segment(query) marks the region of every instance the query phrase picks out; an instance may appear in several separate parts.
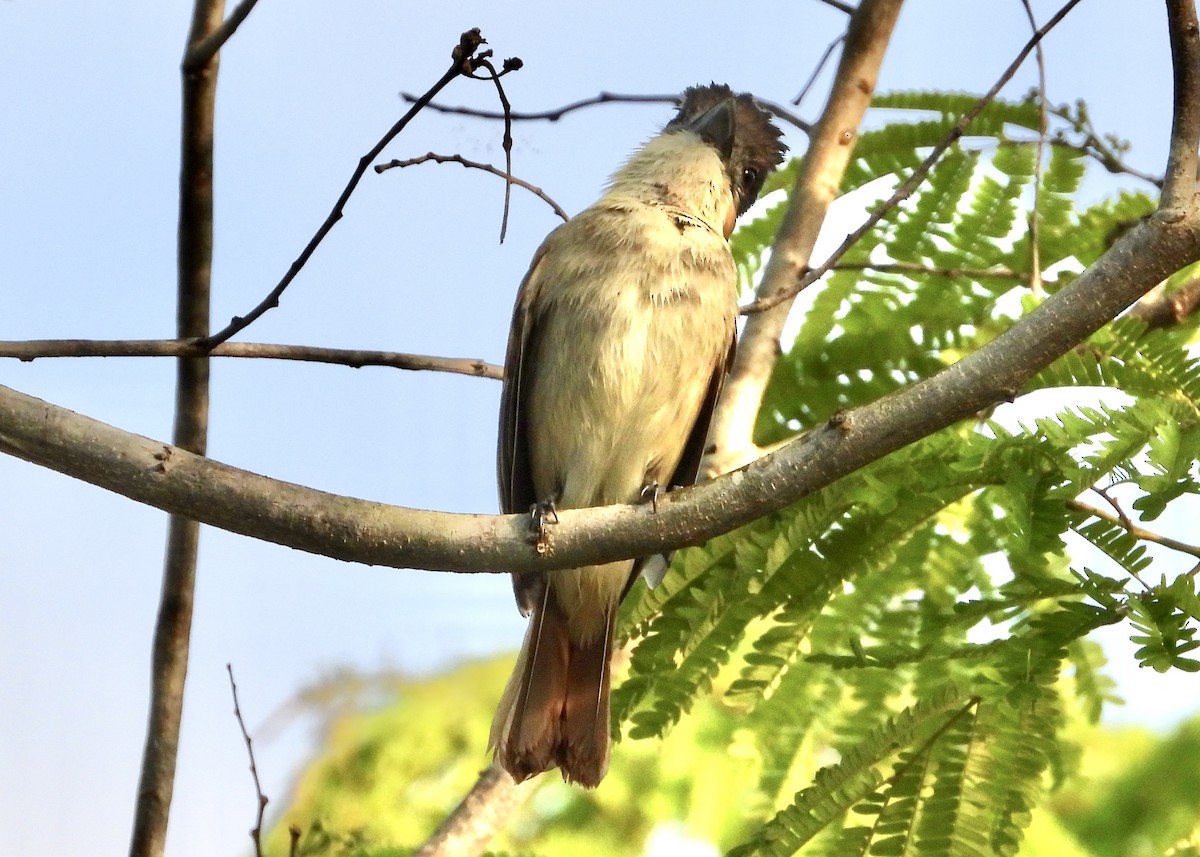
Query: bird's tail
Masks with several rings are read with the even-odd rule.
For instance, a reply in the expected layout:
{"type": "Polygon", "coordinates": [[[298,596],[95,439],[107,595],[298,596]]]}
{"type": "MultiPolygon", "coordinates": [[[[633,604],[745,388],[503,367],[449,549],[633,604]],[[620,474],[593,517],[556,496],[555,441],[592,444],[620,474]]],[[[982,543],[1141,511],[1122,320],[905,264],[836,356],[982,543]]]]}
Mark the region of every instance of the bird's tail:
{"type": "Polygon", "coordinates": [[[490,741],[502,766],[519,782],[556,766],[560,768],[565,780],[594,788],[606,774],[609,758],[610,732],[609,695],[610,690],[609,659],[613,638],[613,609],[608,610],[602,632],[581,643],[570,634],[566,615],[549,587],[541,605],[535,609],[513,673],[501,699],[492,725],[490,741]]]}

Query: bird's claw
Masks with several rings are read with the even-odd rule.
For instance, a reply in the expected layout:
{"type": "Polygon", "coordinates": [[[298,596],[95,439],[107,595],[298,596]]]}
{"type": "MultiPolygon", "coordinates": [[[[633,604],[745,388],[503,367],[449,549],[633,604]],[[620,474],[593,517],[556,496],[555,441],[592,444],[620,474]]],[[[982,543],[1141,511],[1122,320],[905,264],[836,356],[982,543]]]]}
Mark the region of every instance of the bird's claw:
{"type": "Polygon", "coordinates": [[[530,541],[539,555],[548,553],[550,549],[550,540],[547,523],[557,524],[558,520],[555,503],[552,499],[532,504],[530,511],[530,541]]]}
{"type": "Polygon", "coordinates": [[[652,513],[657,514],[657,502],[662,490],[658,482],[652,480],[643,485],[640,494],[642,502],[650,502],[652,513]]]}

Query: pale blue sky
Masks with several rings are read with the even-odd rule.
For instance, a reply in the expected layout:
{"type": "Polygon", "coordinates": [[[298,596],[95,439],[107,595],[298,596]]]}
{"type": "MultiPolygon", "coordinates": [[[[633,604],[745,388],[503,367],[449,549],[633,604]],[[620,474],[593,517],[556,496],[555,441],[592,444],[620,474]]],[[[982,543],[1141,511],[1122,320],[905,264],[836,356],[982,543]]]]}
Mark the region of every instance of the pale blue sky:
{"type": "MultiPolygon", "coordinates": [[[[215,321],[246,311],[272,286],[324,217],[358,159],[403,110],[397,91],[422,91],[443,72],[460,31],[479,25],[499,56],[520,55],[527,67],[504,81],[516,109],[548,108],[602,91],[667,92],[714,79],[780,102],[794,95],[844,20],[821,2],[718,4],[425,4],[263,0],[222,56],[217,119],[215,321]]],[[[172,333],[180,58],[189,15],[186,3],[7,0],[0,9],[0,338],[164,338],[172,333]]],[[[149,655],[164,539],[163,514],[17,460],[0,456],[0,852],[13,854],[122,853],[127,846],[147,704],[149,655]]],[[[336,668],[425,670],[517,645],[523,630],[504,578],[392,571],[343,564],[205,529],[175,811],[167,849],[171,857],[246,853],[255,804],[223,666],[235,664],[244,712],[252,729],[301,686],[336,668]]],[[[497,246],[503,184],[480,173],[430,165],[365,178],[344,217],[277,308],[241,339],[501,359],[512,297],[536,244],[558,221],[544,203],[516,189],[507,244],[497,246]]],[[[222,461],[322,489],[415,507],[481,512],[495,511],[493,447],[498,383],[424,373],[225,360],[214,362],[210,455],[222,461]]],[[[1097,126],[1133,140],[1132,164],[1161,172],[1171,104],[1168,49],[1161,3],[1086,0],[1046,42],[1051,99],[1087,98],[1097,126]]],[[[902,15],[879,87],[985,90],[1024,42],[1029,30],[1019,0],[914,0],[902,15]]],[[[618,163],[668,117],[666,106],[593,108],[553,124],[518,124],[513,171],[550,192],[571,213],[590,203],[618,163]]],[[[1,383],[156,439],[170,435],[173,368],[166,360],[0,361],[1,383]]],[[[402,158],[434,150],[501,162],[499,125],[425,113],[386,152],[402,158]]],[[[305,723],[256,748],[264,790],[280,801],[312,738],[305,723]]],[[[458,81],[443,96],[450,103],[494,104],[491,84],[458,81]]],[[[1166,707],[1167,684],[1128,686],[1145,717],[1166,707]]],[[[1140,186],[1095,172],[1089,192],[1140,186]]],[[[1031,63],[1006,92],[1019,97],[1036,81],[1031,63]]],[[[799,111],[812,119],[824,94],[818,90],[799,111]]],[[[1043,21],[1058,4],[1034,2],[1043,21]]]]}

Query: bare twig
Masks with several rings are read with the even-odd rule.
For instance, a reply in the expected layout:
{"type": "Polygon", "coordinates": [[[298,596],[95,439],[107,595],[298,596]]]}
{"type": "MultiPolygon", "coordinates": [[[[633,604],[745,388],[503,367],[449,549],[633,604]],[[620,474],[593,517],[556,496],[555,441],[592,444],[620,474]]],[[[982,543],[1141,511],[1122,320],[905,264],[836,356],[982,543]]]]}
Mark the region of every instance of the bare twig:
{"type": "Polygon", "coordinates": [[[1049,114],[1066,121],[1071,125],[1071,131],[1082,138],[1080,142],[1071,141],[1064,130],[1060,130],[1055,134],[1054,143],[1081,153],[1094,160],[1112,174],[1128,174],[1161,189],[1163,185],[1163,179],[1132,167],[1122,161],[1117,147],[1102,140],[1088,117],[1084,104],[1080,100],[1074,113],[1067,107],[1047,107],[1049,114]]]}
{"type": "MultiPolygon", "coordinates": [[[[1118,505],[1115,516],[1080,500],[1070,500],[1067,504],[1070,508],[1122,527],[1135,539],[1153,543],[1200,559],[1200,545],[1195,545],[1150,531],[1133,522],[1118,505]]],[[[1137,575],[1130,574],[1149,590],[1150,586],[1137,575]]],[[[1107,501],[1112,499],[1104,495],[1107,501]]]]}
{"type": "MultiPolygon", "coordinates": [[[[826,106],[812,134],[757,294],[760,301],[785,290],[809,266],[812,250],[850,159],[856,134],[873,94],[880,66],[903,0],[865,0],[852,17],[826,106]]],[[[762,395],[779,353],[779,341],[791,305],[779,305],[776,310],[749,317],[738,342],[735,362],[713,418],[708,441],[711,451],[702,466],[705,476],[727,471],[758,457],[759,451],[751,439],[762,395]]]]}
{"type": "MultiPolygon", "coordinates": [[[[511,111],[509,117],[515,121],[545,121],[556,122],[569,113],[597,105],[613,103],[665,103],[678,105],[680,95],[626,94],[602,92],[595,96],[579,100],[560,107],[542,111],[511,111]]],[[[504,113],[485,109],[430,103],[427,108],[439,112],[488,120],[498,120],[506,118],[504,113]]],[[[811,124],[795,115],[792,111],[774,102],[757,99],[758,104],[780,119],[807,133],[811,132],[811,124]]],[[[409,93],[401,92],[401,98],[411,103],[417,98],[409,93]]]]}
{"type": "MultiPolygon", "coordinates": [[[[601,104],[614,103],[660,103],[679,104],[679,95],[624,94],[605,92],[600,92],[598,95],[545,111],[509,111],[509,119],[516,121],[533,121],[540,120],[556,122],[569,113],[585,108],[601,104]]],[[[436,112],[492,120],[505,119],[503,112],[459,106],[443,105],[432,101],[427,108],[436,112]]],[[[418,97],[406,92],[401,92],[400,97],[407,102],[416,103],[418,97]]]]}
{"type": "MultiPolygon", "coordinates": [[[[1043,295],[1043,287],[1040,263],[1040,195],[1043,171],[1043,160],[1048,129],[1046,77],[1043,46],[1039,43],[1036,48],[1035,58],[1038,70],[1038,81],[1039,132],[1035,155],[1032,208],[1028,218],[1028,227],[1030,246],[1030,267],[1029,282],[1031,294],[1039,298],[1043,295]]],[[[1021,0],[1032,30],[1037,33],[1036,20],[1029,0],[1021,0]]]]}
{"type": "MultiPolygon", "coordinates": [[[[505,240],[511,204],[512,174],[512,150],[513,146],[512,129],[511,106],[500,80],[502,73],[498,73],[490,61],[482,58],[477,65],[488,72],[488,78],[494,83],[502,107],[504,126],[502,142],[506,165],[504,174],[505,182],[505,193],[499,242],[502,244],[505,240]]],[[[505,62],[505,73],[521,67],[520,60],[505,62]]]]}
{"type": "Polygon", "coordinates": [[[799,106],[812,88],[821,72],[839,45],[843,44],[846,38],[846,34],[842,33],[829,44],[819,59],[810,76],[799,92],[791,101],[792,106],[799,106]]]}
{"type": "Polygon", "coordinates": [[[242,0],[223,23],[199,42],[190,46],[186,51],[182,67],[185,73],[199,70],[204,67],[232,36],[254,7],[259,0],[242,0]]]}
{"type": "Polygon", "coordinates": [[[412,857],[474,857],[482,852],[490,840],[515,809],[534,789],[532,785],[520,786],[494,762],[480,776],[470,791],[423,845],[414,853],[412,857]]]}
{"type": "MultiPolygon", "coordinates": [[[[379,366],[414,371],[436,371],[500,380],[502,376],[502,367],[479,359],[452,358],[384,351],[275,344],[226,342],[214,348],[208,355],[214,357],[285,360],[322,363],[352,367],[379,366]]],[[[39,340],[0,342],[0,358],[16,358],[26,362],[42,358],[119,357],[197,357],[206,355],[204,349],[193,340],[39,340]]]]}
{"type": "Polygon", "coordinates": [[[743,309],[743,313],[750,314],[764,312],[790,300],[829,271],[845,253],[888,213],[917,189],[946,150],[963,136],[970,124],[996,96],[1042,39],[1081,1],[1069,0],[1043,27],[1039,28],[988,92],[963,114],[943,140],[934,146],[930,154],[897,189],[888,200],[884,202],[835,250],[824,264],[809,270],[794,285],[766,297],[761,297],[743,309]]]}
{"type": "MultiPolygon", "coordinates": [[[[173,791],[190,642],[200,523],[175,513],[169,519],[162,585],[152,647],[151,699],[130,850],[131,857],[162,857],[173,791]]],[[[183,70],[181,153],[177,259],[177,335],[180,339],[205,337],[209,331],[213,226],[212,158],[218,55],[213,51],[204,64],[183,70]]],[[[209,402],[209,360],[204,357],[181,357],[177,362],[173,443],[182,450],[201,456],[206,452],[209,402]]],[[[196,0],[184,55],[220,28],[224,12],[224,0],[196,0]]]]}
{"type": "Polygon", "coordinates": [[[362,157],[329,214],[281,280],[262,301],[244,316],[235,316],[226,327],[203,340],[202,344],[207,350],[227,340],[251,324],[269,310],[278,305],[280,297],[295,278],[324,238],[343,215],[344,207],[368,168],[384,149],[430,101],[434,96],[459,75],[472,73],[481,59],[485,59],[489,52],[475,53],[485,42],[477,28],[461,34],[458,44],[452,52],[452,63],[439,80],[387,131],[370,151],[362,157]]]}
{"type": "Polygon", "coordinates": [[[261,837],[265,810],[269,801],[262,791],[254,755],[252,739],[248,732],[240,707],[235,680],[231,664],[226,664],[234,706],[234,714],[240,729],[246,747],[249,760],[249,769],[252,775],[256,796],[257,808],[255,826],[250,832],[256,857],[263,857],[261,837]]]}
{"type": "Polygon", "coordinates": [[[819,1],[846,14],[853,15],[856,10],[853,6],[840,0],[821,0],[819,1]]]}
{"type": "MultiPolygon", "coordinates": [[[[973,279],[999,279],[1024,280],[1025,274],[1005,268],[963,268],[930,266],[907,262],[876,263],[872,262],[841,262],[831,266],[830,270],[862,271],[867,270],[886,272],[973,279]]],[[[5,343],[0,343],[0,356],[6,356],[3,351],[5,343]]]]}
{"type": "Polygon", "coordinates": [[[441,155],[431,152],[423,156],[409,159],[394,159],[386,163],[376,165],[374,168],[377,174],[395,168],[402,168],[429,162],[442,163],[456,163],[466,168],[481,170],[502,178],[533,193],[547,203],[564,222],[570,218],[565,211],[547,194],[542,189],[488,164],[472,161],[460,155],[441,155]]]}

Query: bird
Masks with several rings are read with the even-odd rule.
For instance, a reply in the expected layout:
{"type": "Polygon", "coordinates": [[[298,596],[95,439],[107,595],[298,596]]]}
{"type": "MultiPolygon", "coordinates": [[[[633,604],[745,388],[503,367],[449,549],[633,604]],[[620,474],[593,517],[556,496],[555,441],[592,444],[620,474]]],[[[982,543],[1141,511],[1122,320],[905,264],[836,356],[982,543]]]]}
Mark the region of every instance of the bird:
{"type": "MultiPolygon", "coordinates": [[[[498,432],[498,482],[503,513],[533,513],[537,528],[553,510],[657,500],[659,491],[692,484],[697,476],[711,416],[733,356],[738,312],[737,271],[727,242],[737,218],[753,205],[769,173],[780,165],[787,149],[768,113],[751,96],[714,83],[685,89],[675,116],[613,175],[602,198],[550,233],[534,255],[515,302],[506,353],[498,432]]],[[[616,610],[648,560],[639,558],[552,572],[514,572],[513,587],[519,611],[530,619],[523,645],[493,721],[490,743],[500,764],[518,783],[557,766],[566,781],[595,788],[607,772],[610,752],[610,671],[616,610]]]]}

